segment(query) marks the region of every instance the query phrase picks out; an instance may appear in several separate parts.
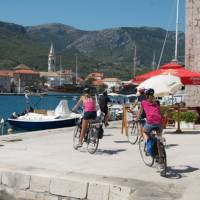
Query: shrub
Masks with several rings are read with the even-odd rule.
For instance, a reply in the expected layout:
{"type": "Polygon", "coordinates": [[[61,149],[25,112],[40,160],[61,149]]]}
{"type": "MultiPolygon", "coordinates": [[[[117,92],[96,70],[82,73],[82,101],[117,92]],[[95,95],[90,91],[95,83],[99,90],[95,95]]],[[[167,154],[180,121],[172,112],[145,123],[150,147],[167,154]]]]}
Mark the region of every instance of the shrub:
{"type": "Polygon", "coordinates": [[[197,120],[198,116],[199,115],[195,112],[190,111],[186,112],[181,113],[183,120],[184,121],[188,123],[191,122],[195,122],[197,120]]]}
{"type": "MultiPolygon", "coordinates": [[[[195,122],[198,118],[198,114],[196,112],[190,111],[186,111],[188,112],[181,112],[180,115],[180,121],[185,121],[187,123],[191,122],[195,122]]],[[[176,121],[178,121],[178,116],[177,112],[174,112],[173,115],[173,119],[176,121]]]]}
{"type": "Polygon", "coordinates": [[[169,107],[165,106],[161,106],[160,111],[161,109],[161,116],[163,117],[167,117],[169,111],[169,107]]]}

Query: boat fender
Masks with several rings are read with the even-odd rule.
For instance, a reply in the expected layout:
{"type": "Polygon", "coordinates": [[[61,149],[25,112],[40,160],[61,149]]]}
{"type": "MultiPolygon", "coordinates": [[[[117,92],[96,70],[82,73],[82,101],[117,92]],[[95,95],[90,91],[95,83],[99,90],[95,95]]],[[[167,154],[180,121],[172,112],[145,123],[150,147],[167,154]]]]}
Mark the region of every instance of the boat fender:
{"type": "Polygon", "coordinates": [[[8,134],[12,134],[13,133],[13,129],[11,128],[10,127],[7,131],[8,134]]]}

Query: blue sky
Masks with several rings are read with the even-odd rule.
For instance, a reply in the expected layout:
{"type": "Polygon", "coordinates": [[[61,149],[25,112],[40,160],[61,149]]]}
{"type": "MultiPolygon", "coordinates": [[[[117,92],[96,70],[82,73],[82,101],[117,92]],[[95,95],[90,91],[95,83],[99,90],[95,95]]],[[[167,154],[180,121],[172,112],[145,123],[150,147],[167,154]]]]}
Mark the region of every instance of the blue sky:
{"type": "MultiPolygon", "coordinates": [[[[176,0],[0,0],[0,21],[10,22],[26,26],[29,26],[55,22],[69,25],[82,30],[101,30],[106,28],[121,27],[139,27],[143,26],[160,27],[170,30],[175,30],[176,10],[176,0]]],[[[185,0],[180,0],[179,19],[179,30],[184,31],[185,25],[185,0]]]]}

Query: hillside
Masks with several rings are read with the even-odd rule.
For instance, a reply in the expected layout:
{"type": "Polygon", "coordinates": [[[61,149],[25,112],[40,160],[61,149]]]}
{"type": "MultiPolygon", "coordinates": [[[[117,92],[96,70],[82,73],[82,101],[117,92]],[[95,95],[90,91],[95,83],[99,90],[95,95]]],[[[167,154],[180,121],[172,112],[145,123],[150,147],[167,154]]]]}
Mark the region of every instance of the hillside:
{"type": "MultiPolygon", "coordinates": [[[[156,60],[158,60],[166,34],[166,30],[160,28],[140,27],[142,28],[126,27],[122,27],[102,30],[100,31],[89,31],[79,30],[69,26],[57,23],[47,24],[29,27],[24,27],[19,25],[1,22],[0,23],[0,68],[11,68],[20,63],[24,63],[35,69],[46,70],[47,68],[47,59],[49,51],[50,43],[53,42],[55,50],[57,54],[57,64],[59,69],[60,61],[60,57],[63,68],[75,68],[75,55],[78,55],[78,62],[79,72],[84,76],[89,72],[97,70],[103,72],[108,76],[116,76],[125,79],[129,79],[132,73],[134,45],[136,44],[137,48],[137,56],[138,64],[137,73],[150,70],[154,50],[156,55],[156,60]]],[[[174,56],[175,32],[169,32],[164,53],[163,55],[162,63],[169,62],[174,56]]],[[[179,55],[183,56],[179,59],[183,62],[184,48],[184,33],[179,33],[179,55]]]]}

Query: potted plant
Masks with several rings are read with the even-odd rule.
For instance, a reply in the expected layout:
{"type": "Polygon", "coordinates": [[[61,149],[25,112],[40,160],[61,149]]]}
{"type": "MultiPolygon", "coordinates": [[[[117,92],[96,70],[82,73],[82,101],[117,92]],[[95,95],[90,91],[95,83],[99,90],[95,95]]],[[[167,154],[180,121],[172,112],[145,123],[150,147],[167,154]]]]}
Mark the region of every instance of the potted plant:
{"type": "Polygon", "coordinates": [[[184,126],[185,124],[187,128],[194,128],[194,124],[198,117],[198,114],[196,112],[190,111],[186,111],[188,112],[183,112],[181,117],[182,117],[183,120],[181,120],[185,123],[184,126]]]}
{"type": "MultiPolygon", "coordinates": [[[[198,118],[198,114],[196,112],[192,111],[187,111],[185,112],[181,112],[180,115],[180,127],[183,128],[194,128],[194,124],[195,122],[198,118]]],[[[176,122],[178,121],[178,119],[177,112],[175,112],[174,114],[173,112],[173,117],[176,122]]]]}

